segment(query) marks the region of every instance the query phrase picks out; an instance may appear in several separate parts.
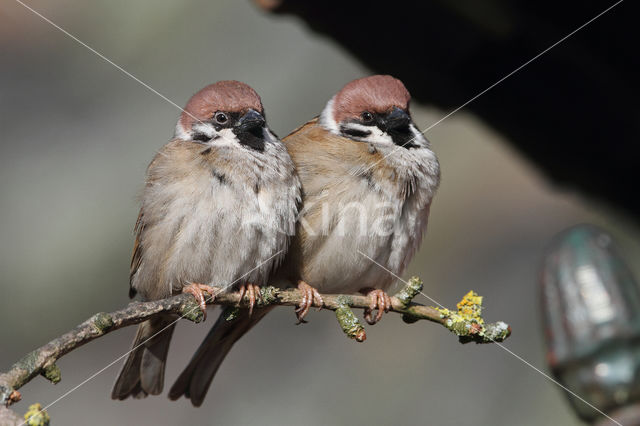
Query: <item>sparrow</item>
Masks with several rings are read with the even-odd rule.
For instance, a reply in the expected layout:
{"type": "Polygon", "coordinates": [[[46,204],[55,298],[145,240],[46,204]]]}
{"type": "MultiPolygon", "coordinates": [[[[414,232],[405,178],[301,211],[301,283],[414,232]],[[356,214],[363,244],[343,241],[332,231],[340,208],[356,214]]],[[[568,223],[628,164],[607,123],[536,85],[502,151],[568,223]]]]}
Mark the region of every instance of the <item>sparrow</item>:
{"type": "MultiPolygon", "coordinates": [[[[291,245],[283,264],[274,272],[273,281],[287,280],[303,292],[303,300],[296,310],[298,321],[302,323],[311,306],[323,306],[320,291],[328,293],[363,293],[369,296],[371,303],[364,316],[370,324],[376,323],[391,306],[391,300],[386,291],[394,281],[394,274],[401,275],[420,245],[427,224],[431,202],[439,185],[440,175],[439,163],[427,140],[414,124],[409,113],[410,95],[402,82],[390,76],[377,75],[350,82],[328,102],[320,115],[295,130],[283,140],[296,167],[302,186],[302,204],[291,245]],[[393,274],[381,270],[377,262],[393,274]]],[[[200,405],[215,373],[232,346],[274,307],[258,308],[252,316],[245,315],[234,318],[219,318],[199,350],[168,393],[175,400],[185,394],[196,407],[200,405]]]]}
{"type": "MultiPolygon", "coordinates": [[[[300,184],[292,161],[283,144],[266,125],[263,106],[259,96],[249,85],[236,81],[221,81],[205,87],[190,98],[177,123],[173,139],[159,150],[148,167],[139,216],[135,228],[136,236],[130,270],[130,298],[139,294],[143,300],[155,300],[186,292],[193,294],[206,316],[205,291],[211,299],[215,297],[214,285],[223,286],[227,291],[238,290],[249,298],[249,308],[240,310],[239,317],[248,322],[254,321],[253,308],[261,286],[266,284],[271,273],[283,259],[294,231],[300,196],[300,184]]],[[[130,353],[113,387],[112,398],[122,400],[130,396],[139,398],[162,392],[166,359],[177,316],[164,314],[140,324],[130,353]]],[[[211,349],[211,339],[206,339],[192,360],[193,367],[187,381],[196,378],[192,393],[194,399],[204,398],[210,380],[217,369],[216,361],[207,357],[211,349]]]]}
{"type": "Polygon", "coordinates": [[[318,293],[360,293],[370,296],[370,306],[365,311],[365,320],[374,325],[391,306],[391,300],[386,292],[397,277],[401,275],[419,247],[427,225],[430,207],[440,181],[440,169],[438,160],[428,141],[413,122],[409,111],[410,95],[401,81],[388,75],[375,75],[351,81],[329,100],[320,115],[295,130],[283,140],[294,162],[302,184],[302,208],[291,248],[280,271],[290,280],[313,288],[313,297],[307,297],[298,311],[299,318],[303,319],[312,304],[321,307],[322,301],[318,293]]]}

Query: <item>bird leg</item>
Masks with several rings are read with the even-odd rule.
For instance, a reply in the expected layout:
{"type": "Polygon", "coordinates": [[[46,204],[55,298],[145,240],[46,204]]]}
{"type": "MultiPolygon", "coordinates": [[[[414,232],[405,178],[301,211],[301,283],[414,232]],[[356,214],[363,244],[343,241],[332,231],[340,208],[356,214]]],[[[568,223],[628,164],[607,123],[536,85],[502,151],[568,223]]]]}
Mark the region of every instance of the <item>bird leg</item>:
{"type": "Polygon", "coordinates": [[[297,309],[295,310],[298,321],[298,324],[305,322],[304,318],[307,314],[311,306],[313,306],[315,300],[315,304],[320,310],[324,304],[324,300],[320,294],[316,289],[300,279],[297,288],[303,293],[303,297],[297,309]]]}
{"type": "Polygon", "coordinates": [[[364,310],[364,317],[368,324],[372,325],[377,323],[382,318],[383,314],[389,312],[391,305],[391,298],[387,293],[379,289],[362,289],[360,292],[367,295],[370,299],[370,306],[364,310]],[[377,308],[377,313],[374,319],[372,316],[373,311],[377,308]]]}
{"type": "Polygon", "coordinates": [[[251,316],[253,311],[254,306],[256,301],[256,295],[263,303],[264,301],[263,297],[260,291],[260,286],[249,283],[245,283],[247,284],[242,284],[239,288],[240,295],[239,302],[241,302],[245,295],[248,295],[249,301],[249,316],[251,316]]]}
{"type": "Polygon", "coordinates": [[[188,283],[188,285],[184,286],[181,292],[191,294],[195,297],[198,304],[203,313],[203,320],[206,320],[206,302],[204,294],[205,290],[209,294],[212,301],[215,300],[216,290],[214,287],[205,284],[195,283],[188,283]]]}

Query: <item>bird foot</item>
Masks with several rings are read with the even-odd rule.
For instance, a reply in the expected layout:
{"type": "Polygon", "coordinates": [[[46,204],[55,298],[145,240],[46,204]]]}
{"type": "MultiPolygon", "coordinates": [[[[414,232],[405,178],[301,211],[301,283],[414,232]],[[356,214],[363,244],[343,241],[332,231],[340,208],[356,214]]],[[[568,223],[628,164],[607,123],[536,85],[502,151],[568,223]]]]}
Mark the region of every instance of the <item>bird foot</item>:
{"type": "Polygon", "coordinates": [[[239,302],[241,302],[245,295],[248,295],[249,301],[249,316],[251,316],[256,302],[256,296],[260,299],[263,303],[264,301],[263,297],[260,291],[260,286],[249,283],[245,283],[247,284],[242,284],[239,288],[240,295],[239,302]]]}
{"type": "Polygon", "coordinates": [[[193,295],[198,303],[199,306],[203,313],[203,320],[206,320],[206,304],[207,300],[205,299],[204,292],[207,292],[210,296],[211,301],[215,300],[216,293],[216,289],[213,287],[205,284],[195,283],[188,283],[188,285],[184,286],[182,290],[183,293],[188,293],[193,295]]]}
{"type": "Polygon", "coordinates": [[[324,304],[324,301],[318,290],[303,281],[299,281],[297,288],[303,293],[303,297],[300,305],[296,308],[295,312],[298,320],[298,324],[306,322],[304,318],[309,311],[310,307],[314,305],[314,300],[316,305],[319,311],[324,304]]]}
{"type": "Polygon", "coordinates": [[[369,307],[365,309],[364,314],[364,319],[371,325],[375,324],[382,318],[383,314],[389,312],[392,305],[390,296],[382,290],[378,289],[370,290],[365,294],[370,298],[370,303],[369,307]],[[374,310],[378,309],[375,318],[372,315],[374,310]]]}

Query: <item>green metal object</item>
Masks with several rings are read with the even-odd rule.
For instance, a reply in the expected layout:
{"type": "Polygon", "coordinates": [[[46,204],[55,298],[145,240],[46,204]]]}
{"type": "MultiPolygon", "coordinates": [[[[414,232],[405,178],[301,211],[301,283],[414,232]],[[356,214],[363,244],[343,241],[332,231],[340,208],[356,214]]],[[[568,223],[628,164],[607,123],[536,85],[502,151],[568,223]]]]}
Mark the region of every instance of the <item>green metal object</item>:
{"type": "MultiPolygon", "coordinates": [[[[580,225],[569,229],[558,236],[548,250],[541,273],[541,303],[548,347],[548,361],[553,373],[562,384],[608,415],[640,402],[640,294],[638,286],[629,269],[617,253],[610,235],[598,228],[590,225],[580,225]]],[[[575,412],[585,421],[599,421],[605,417],[572,395],[567,393],[575,412]]]]}

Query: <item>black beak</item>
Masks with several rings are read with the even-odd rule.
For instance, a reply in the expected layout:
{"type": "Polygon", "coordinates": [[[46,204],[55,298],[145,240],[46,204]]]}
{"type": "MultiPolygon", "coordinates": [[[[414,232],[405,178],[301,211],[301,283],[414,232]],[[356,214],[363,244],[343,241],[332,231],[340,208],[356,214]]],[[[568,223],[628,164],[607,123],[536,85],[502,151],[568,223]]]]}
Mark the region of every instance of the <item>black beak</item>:
{"type": "Polygon", "coordinates": [[[236,127],[239,131],[243,132],[247,132],[257,128],[262,128],[265,124],[265,120],[263,116],[258,112],[250,108],[237,122],[236,127]]]}
{"type": "Polygon", "coordinates": [[[385,116],[381,121],[381,130],[386,131],[404,129],[408,128],[411,121],[410,117],[406,112],[401,109],[397,107],[393,107],[392,111],[385,116]]]}

